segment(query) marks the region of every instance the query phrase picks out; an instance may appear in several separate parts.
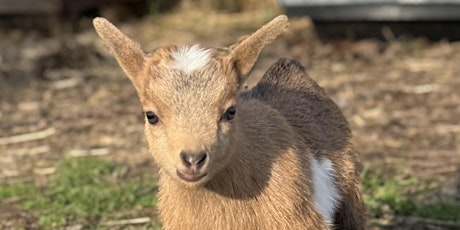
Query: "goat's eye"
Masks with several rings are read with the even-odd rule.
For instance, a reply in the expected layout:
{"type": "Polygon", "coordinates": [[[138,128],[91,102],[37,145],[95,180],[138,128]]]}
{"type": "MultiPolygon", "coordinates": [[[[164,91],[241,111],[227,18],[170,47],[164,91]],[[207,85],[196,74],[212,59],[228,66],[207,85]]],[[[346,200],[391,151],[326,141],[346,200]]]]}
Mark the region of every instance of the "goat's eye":
{"type": "Polygon", "coordinates": [[[222,116],[222,120],[225,121],[230,121],[234,119],[236,112],[235,108],[236,107],[232,106],[228,108],[222,116]]]}
{"type": "Polygon", "coordinates": [[[145,113],[149,123],[153,125],[157,123],[158,123],[159,119],[157,115],[153,112],[152,111],[148,111],[145,113]]]}

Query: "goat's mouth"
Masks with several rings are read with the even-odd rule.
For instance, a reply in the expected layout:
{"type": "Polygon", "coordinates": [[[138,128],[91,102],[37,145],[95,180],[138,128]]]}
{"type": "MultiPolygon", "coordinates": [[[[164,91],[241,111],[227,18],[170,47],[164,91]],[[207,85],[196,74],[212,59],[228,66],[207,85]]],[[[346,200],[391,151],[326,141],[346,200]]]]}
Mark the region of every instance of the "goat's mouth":
{"type": "Polygon", "coordinates": [[[207,176],[207,173],[198,174],[196,173],[191,173],[183,172],[179,170],[176,170],[176,173],[179,178],[187,182],[195,182],[199,181],[206,176],[207,176]]]}

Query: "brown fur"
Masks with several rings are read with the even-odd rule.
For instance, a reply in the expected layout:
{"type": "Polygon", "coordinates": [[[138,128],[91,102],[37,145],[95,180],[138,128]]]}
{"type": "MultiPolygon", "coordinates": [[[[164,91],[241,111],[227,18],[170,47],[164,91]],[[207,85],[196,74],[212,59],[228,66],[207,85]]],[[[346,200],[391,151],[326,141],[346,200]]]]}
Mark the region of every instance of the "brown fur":
{"type": "Polygon", "coordinates": [[[336,213],[335,228],[340,229],[365,229],[364,206],[360,197],[357,156],[350,143],[350,129],[340,110],[324,92],[305,72],[302,66],[293,60],[282,59],[270,68],[255,88],[249,91],[242,90],[245,81],[263,47],[274,40],[287,27],[287,17],[279,16],[232,48],[228,56],[213,50],[207,64],[189,73],[173,67],[173,54],[180,47],[172,46],[159,48],[150,55],[144,55],[138,45],[125,36],[105,19],[97,18],[94,22],[97,32],[105,42],[137,89],[144,111],[154,112],[161,120],[153,126],[146,121],[145,131],[151,153],[160,169],[159,210],[164,229],[327,229],[331,227],[318,212],[314,206],[311,161],[312,157],[324,157],[332,161],[335,172],[336,185],[342,198],[336,213]],[[204,175],[202,179],[192,182],[179,179],[177,172],[187,170],[180,158],[180,152],[195,154],[206,152],[207,160],[203,167],[196,170],[197,175],[204,175]],[[236,106],[236,117],[230,121],[221,121],[222,114],[232,105],[236,106]]]}
{"type": "Polygon", "coordinates": [[[351,136],[348,124],[340,110],[317,83],[306,74],[304,69],[296,60],[281,59],[270,68],[258,84],[249,94],[253,97],[266,102],[279,111],[296,130],[301,137],[303,142],[318,156],[325,156],[333,162],[335,166],[336,175],[341,195],[343,199],[336,215],[336,229],[365,229],[365,208],[359,188],[359,175],[361,167],[357,154],[350,142],[351,136]]]}

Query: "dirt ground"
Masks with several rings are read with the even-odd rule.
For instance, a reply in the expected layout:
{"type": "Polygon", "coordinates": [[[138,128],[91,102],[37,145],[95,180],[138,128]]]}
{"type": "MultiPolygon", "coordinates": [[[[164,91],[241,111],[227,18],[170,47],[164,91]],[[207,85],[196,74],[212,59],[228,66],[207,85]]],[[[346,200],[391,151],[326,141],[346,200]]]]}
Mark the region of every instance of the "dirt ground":
{"type": "MultiPolygon", "coordinates": [[[[460,135],[460,42],[429,42],[422,39],[379,41],[374,40],[321,42],[315,36],[313,25],[307,18],[294,18],[288,31],[264,51],[252,74],[261,76],[268,67],[281,57],[290,57],[298,59],[313,77],[341,107],[353,130],[355,145],[361,153],[365,167],[375,168],[433,181],[435,186],[442,188],[442,196],[459,197],[460,135]]],[[[143,134],[143,118],[140,105],[133,87],[98,39],[93,29],[89,28],[74,34],[66,34],[56,37],[47,37],[38,32],[16,29],[0,30],[0,182],[4,184],[20,181],[31,181],[39,185],[45,185],[53,174],[56,164],[63,158],[84,155],[94,155],[127,165],[130,169],[139,173],[156,174],[156,169],[148,153],[143,134]]],[[[123,31],[142,44],[145,51],[164,44],[192,44],[197,43],[212,47],[227,46],[271,18],[273,14],[266,12],[238,14],[206,14],[202,12],[181,13],[149,17],[118,24],[123,31]]],[[[0,203],[0,226],[18,226],[33,228],[37,226],[35,216],[13,205],[14,201],[0,203]]],[[[393,229],[442,229],[416,220],[395,218],[393,229]]]]}

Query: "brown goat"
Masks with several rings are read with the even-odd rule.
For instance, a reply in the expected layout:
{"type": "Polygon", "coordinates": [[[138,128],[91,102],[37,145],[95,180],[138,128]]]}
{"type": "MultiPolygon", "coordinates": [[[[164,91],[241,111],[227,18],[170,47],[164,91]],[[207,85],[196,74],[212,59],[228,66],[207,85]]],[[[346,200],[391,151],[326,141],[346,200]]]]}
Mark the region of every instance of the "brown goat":
{"type": "Polygon", "coordinates": [[[254,88],[248,91],[243,89],[252,68],[264,46],[270,43],[288,27],[287,16],[277,17],[230,49],[228,54],[223,54],[215,49],[204,49],[197,45],[161,47],[146,55],[138,45],[103,18],[95,18],[94,23],[96,30],[136,88],[146,117],[145,131],[150,151],[159,167],[160,186],[158,207],[164,229],[195,229],[199,230],[236,229],[347,229],[359,230],[365,228],[365,210],[359,190],[359,166],[357,155],[350,142],[351,134],[346,120],[337,106],[295,60],[281,59],[270,68],[254,88]]]}

